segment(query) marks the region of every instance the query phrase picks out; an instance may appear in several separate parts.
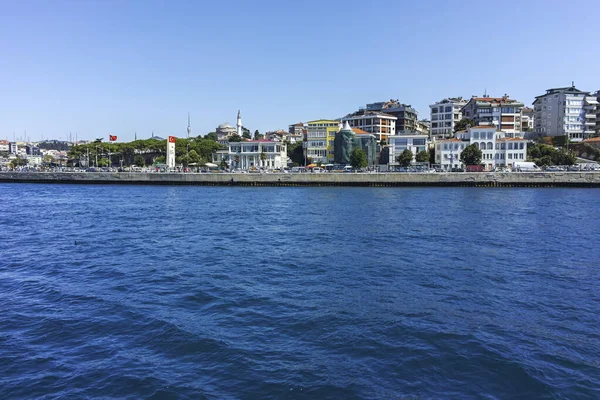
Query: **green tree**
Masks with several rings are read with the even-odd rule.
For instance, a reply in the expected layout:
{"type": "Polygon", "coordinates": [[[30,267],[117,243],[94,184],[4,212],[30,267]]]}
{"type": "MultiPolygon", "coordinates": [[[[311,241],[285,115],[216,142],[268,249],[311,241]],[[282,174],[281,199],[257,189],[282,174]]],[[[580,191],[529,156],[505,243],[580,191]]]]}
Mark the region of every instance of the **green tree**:
{"type": "Polygon", "coordinates": [[[258,130],[255,130],[254,135],[254,140],[259,140],[263,137],[262,136],[258,130]]]}
{"type": "Polygon", "coordinates": [[[159,156],[155,158],[154,161],[155,164],[163,164],[167,161],[166,160],[165,156],[159,156]]]}
{"type": "Polygon", "coordinates": [[[98,166],[101,167],[108,167],[109,165],[109,160],[106,158],[101,158],[98,162],[98,166]]]}
{"type": "Polygon", "coordinates": [[[144,157],[140,154],[135,154],[133,158],[133,161],[136,166],[143,167],[145,166],[145,161],[144,157]]]}
{"type": "Polygon", "coordinates": [[[242,140],[242,139],[239,135],[235,134],[228,139],[229,142],[241,142],[242,140]]]}
{"type": "Polygon", "coordinates": [[[475,123],[473,119],[467,118],[463,118],[463,119],[456,123],[454,127],[454,132],[462,131],[467,129],[468,127],[469,126],[474,127],[475,123]]]}
{"type": "Polygon", "coordinates": [[[422,163],[429,162],[430,158],[430,156],[428,152],[424,150],[417,153],[416,157],[416,161],[422,163]]]}
{"type": "Polygon", "coordinates": [[[16,167],[24,166],[28,164],[28,160],[24,158],[21,158],[17,156],[17,157],[11,160],[10,164],[13,169],[18,168],[16,167]]]}
{"type": "Polygon", "coordinates": [[[210,133],[206,134],[204,138],[208,140],[217,141],[218,139],[217,133],[215,132],[208,132],[210,133]]]}
{"type": "Polygon", "coordinates": [[[352,151],[350,155],[350,163],[353,168],[357,169],[366,167],[368,165],[366,153],[361,149],[357,147],[352,150],[352,151]]]}
{"type": "Polygon", "coordinates": [[[482,153],[480,149],[474,144],[473,144],[466,147],[462,152],[460,156],[460,160],[462,164],[469,165],[479,165],[482,160],[482,153]]]}
{"type": "Polygon", "coordinates": [[[242,132],[243,130],[242,137],[242,138],[247,139],[251,139],[251,135],[250,130],[244,127],[242,127],[242,132]]]}
{"type": "Polygon", "coordinates": [[[320,168],[321,168],[321,167],[323,163],[321,162],[323,161],[319,159],[316,163],[317,167],[320,168]]]}
{"type": "Polygon", "coordinates": [[[239,168],[240,158],[240,156],[239,155],[235,155],[234,158],[236,168],[239,168]]]}
{"type": "Polygon", "coordinates": [[[411,150],[407,149],[405,149],[401,154],[396,157],[396,161],[398,162],[400,166],[404,168],[409,167],[413,159],[413,154],[411,150]]]}
{"type": "Polygon", "coordinates": [[[288,157],[292,160],[292,162],[297,164],[298,165],[303,165],[304,161],[303,147],[302,142],[297,142],[295,143],[291,143],[287,145],[287,153],[288,157]]]}
{"type": "Polygon", "coordinates": [[[176,158],[176,162],[177,164],[181,164],[185,167],[187,168],[190,162],[190,156],[187,154],[182,154],[181,156],[177,156],[176,158]]]}
{"type": "Polygon", "coordinates": [[[260,153],[260,156],[259,156],[262,163],[261,163],[264,167],[264,163],[267,159],[267,155],[264,151],[260,153]]]}
{"type": "Polygon", "coordinates": [[[49,164],[54,163],[55,160],[53,156],[49,154],[43,156],[43,162],[49,164]]]}
{"type": "Polygon", "coordinates": [[[556,136],[552,137],[552,145],[558,147],[563,147],[567,145],[568,141],[568,136],[566,135],[562,135],[560,136],[556,136]]]}
{"type": "Polygon", "coordinates": [[[200,165],[205,163],[207,161],[204,161],[203,157],[195,150],[191,150],[188,155],[189,155],[189,163],[191,164],[200,165]]]}

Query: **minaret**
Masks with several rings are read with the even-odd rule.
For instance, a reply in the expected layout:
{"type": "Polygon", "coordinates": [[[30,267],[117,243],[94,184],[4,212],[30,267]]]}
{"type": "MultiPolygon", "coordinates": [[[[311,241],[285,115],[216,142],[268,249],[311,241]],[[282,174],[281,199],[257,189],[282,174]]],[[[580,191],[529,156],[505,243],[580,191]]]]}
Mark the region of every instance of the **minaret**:
{"type": "Polygon", "coordinates": [[[191,134],[191,128],[190,119],[190,115],[188,112],[188,122],[187,131],[188,139],[190,138],[191,134]]]}
{"type": "Polygon", "coordinates": [[[241,114],[240,110],[238,110],[237,121],[237,135],[241,137],[243,133],[242,128],[241,114]]]}

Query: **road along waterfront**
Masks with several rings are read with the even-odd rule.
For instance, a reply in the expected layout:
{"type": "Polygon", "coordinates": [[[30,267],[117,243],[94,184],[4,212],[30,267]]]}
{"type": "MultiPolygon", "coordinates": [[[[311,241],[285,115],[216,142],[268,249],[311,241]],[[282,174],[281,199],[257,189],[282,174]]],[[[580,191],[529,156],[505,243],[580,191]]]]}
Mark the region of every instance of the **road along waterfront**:
{"type": "Polygon", "coordinates": [[[600,187],[600,172],[564,172],[498,173],[380,173],[326,173],[322,174],[306,173],[244,173],[175,173],[79,172],[0,172],[0,182],[45,183],[106,184],[188,185],[227,186],[370,186],[374,187],[399,186],[448,186],[471,187],[600,187]]]}

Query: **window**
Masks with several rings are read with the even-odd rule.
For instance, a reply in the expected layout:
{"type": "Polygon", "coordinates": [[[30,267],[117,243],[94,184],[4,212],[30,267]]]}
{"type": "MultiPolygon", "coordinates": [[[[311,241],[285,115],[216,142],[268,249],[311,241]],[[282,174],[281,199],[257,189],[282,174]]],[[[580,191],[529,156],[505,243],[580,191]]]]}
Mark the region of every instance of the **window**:
{"type": "Polygon", "coordinates": [[[512,153],[508,153],[508,159],[512,159],[512,153]]]}
{"type": "Polygon", "coordinates": [[[413,145],[416,146],[425,146],[426,142],[426,139],[413,139],[413,145]]]}
{"type": "Polygon", "coordinates": [[[473,132],[473,139],[479,139],[479,132],[473,132]]]}
{"type": "Polygon", "coordinates": [[[447,113],[452,112],[452,106],[446,106],[445,108],[445,112],[447,113]]]}

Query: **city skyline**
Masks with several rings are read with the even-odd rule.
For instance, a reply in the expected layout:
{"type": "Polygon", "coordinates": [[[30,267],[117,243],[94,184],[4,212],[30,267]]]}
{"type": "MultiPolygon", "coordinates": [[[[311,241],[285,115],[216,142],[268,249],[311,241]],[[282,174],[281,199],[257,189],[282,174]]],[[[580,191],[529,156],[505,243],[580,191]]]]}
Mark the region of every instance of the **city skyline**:
{"type": "Polygon", "coordinates": [[[186,137],[188,112],[194,136],[207,134],[226,121],[234,126],[237,110],[241,109],[247,129],[262,131],[286,129],[290,124],[323,118],[340,118],[368,103],[395,99],[415,107],[421,119],[429,119],[429,105],[446,97],[507,94],[528,106],[549,88],[570,86],[572,80],[580,90],[597,91],[600,87],[595,68],[598,58],[584,39],[595,37],[593,16],[600,12],[600,5],[590,2],[531,1],[519,5],[518,10],[466,1],[460,9],[441,2],[383,5],[373,2],[308,2],[286,5],[271,1],[248,4],[237,0],[212,5],[180,2],[172,6],[156,1],[124,3],[97,3],[43,2],[7,4],[0,20],[0,32],[11,39],[0,44],[5,61],[0,67],[2,95],[0,99],[0,139],[27,136],[32,140],[74,137],[88,140],[113,134],[125,141],[157,135],[186,137]]]}

